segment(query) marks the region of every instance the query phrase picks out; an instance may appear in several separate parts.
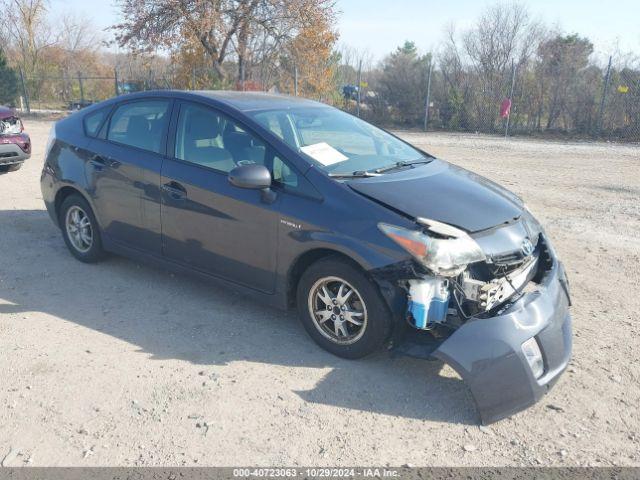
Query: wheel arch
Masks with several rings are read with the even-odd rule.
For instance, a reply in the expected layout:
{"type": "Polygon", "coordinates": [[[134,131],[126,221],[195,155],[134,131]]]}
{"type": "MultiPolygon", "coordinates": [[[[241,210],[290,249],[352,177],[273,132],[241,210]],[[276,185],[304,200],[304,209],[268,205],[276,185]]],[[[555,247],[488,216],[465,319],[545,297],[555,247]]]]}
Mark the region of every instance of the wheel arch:
{"type": "Polygon", "coordinates": [[[72,195],[76,194],[80,196],[88,203],[91,208],[96,219],[100,223],[96,215],[96,212],[92,202],[88,196],[84,194],[81,190],[76,187],[68,185],[65,185],[58,189],[55,196],[54,201],[54,210],[58,224],[59,224],[60,208],[65,199],[72,195]]]}
{"type": "Polygon", "coordinates": [[[287,274],[287,307],[295,306],[297,293],[297,286],[300,279],[307,268],[321,259],[332,258],[336,258],[342,260],[360,270],[366,275],[367,272],[363,265],[362,265],[344,253],[334,249],[328,248],[317,248],[307,251],[298,256],[294,261],[287,274]]]}

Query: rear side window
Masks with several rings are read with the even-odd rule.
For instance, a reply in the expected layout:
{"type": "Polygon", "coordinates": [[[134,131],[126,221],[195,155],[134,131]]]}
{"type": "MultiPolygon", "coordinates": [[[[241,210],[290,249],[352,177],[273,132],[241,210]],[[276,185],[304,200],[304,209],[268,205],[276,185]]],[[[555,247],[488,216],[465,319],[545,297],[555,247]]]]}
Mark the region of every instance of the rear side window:
{"type": "Polygon", "coordinates": [[[107,137],[111,141],[161,154],[162,140],[166,135],[169,101],[165,100],[149,100],[120,105],[112,116],[107,137]]]}
{"type": "Polygon", "coordinates": [[[103,108],[85,116],[83,120],[85,132],[87,136],[94,137],[98,136],[98,131],[110,109],[111,108],[103,108]]]}

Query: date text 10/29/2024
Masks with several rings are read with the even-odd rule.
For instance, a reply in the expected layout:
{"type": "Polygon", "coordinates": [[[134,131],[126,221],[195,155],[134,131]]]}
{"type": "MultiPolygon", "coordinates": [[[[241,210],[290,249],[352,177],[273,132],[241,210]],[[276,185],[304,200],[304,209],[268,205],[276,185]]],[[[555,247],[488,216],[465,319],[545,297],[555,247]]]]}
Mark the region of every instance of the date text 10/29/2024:
{"type": "Polygon", "coordinates": [[[239,468],[233,469],[233,476],[240,478],[244,477],[265,478],[293,478],[298,477],[313,478],[399,478],[399,471],[395,469],[368,467],[366,468],[239,468]]]}

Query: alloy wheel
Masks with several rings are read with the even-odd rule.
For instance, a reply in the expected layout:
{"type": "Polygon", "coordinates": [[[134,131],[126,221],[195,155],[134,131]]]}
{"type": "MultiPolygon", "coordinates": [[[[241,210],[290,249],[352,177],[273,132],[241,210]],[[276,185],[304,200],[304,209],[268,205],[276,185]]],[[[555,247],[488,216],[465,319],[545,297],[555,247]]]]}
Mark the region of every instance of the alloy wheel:
{"type": "Polygon", "coordinates": [[[344,280],[338,277],[325,277],[316,281],[310,290],[308,301],[309,312],[314,322],[315,327],[319,330],[322,335],[336,344],[345,345],[353,344],[363,336],[367,325],[367,311],[366,306],[360,294],[354,287],[344,280]]]}
{"type": "Polygon", "coordinates": [[[65,219],[65,225],[68,238],[73,247],[80,253],[85,253],[90,250],[93,244],[93,231],[90,219],[86,213],[81,207],[74,205],[68,209],[65,219]]]}

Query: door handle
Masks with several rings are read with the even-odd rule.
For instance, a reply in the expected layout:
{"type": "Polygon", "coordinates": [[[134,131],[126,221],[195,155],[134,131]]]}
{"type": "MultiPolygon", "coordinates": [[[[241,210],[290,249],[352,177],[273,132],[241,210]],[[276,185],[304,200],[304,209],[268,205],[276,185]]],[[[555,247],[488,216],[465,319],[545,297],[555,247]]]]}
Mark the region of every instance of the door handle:
{"type": "Polygon", "coordinates": [[[122,164],[120,162],[111,158],[106,158],[99,155],[94,155],[90,161],[91,164],[96,170],[101,171],[106,167],[117,168],[122,164]]]}
{"type": "Polygon", "coordinates": [[[93,166],[96,171],[102,171],[107,165],[107,164],[104,158],[98,155],[94,155],[90,160],[89,163],[93,166]]]}
{"type": "Polygon", "coordinates": [[[185,188],[177,182],[173,181],[163,185],[162,188],[172,199],[177,200],[183,200],[187,197],[187,192],[185,188]]]}

